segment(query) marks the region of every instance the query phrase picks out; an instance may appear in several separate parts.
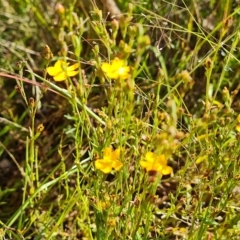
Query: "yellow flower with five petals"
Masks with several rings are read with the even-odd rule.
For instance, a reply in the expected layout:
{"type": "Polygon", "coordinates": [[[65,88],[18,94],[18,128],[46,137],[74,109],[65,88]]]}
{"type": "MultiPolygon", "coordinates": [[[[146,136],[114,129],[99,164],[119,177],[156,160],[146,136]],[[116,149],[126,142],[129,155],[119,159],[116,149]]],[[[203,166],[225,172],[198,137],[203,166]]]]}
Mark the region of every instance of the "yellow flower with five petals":
{"type": "Polygon", "coordinates": [[[108,147],[104,149],[103,155],[103,159],[99,159],[95,161],[95,165],[96,169],[98,169],[105,173],[110,173],[112,170],[113,169],[117,171],[118,171],[122,168],[123,164],[122,162],[118,160],[120,156],[120,149],[117,149],[113,151],[110,147],[108,147]]]}
{"type": "Polygon", "coordinates": [[[148,172],[158,172],[162,174],[162,175],[166,175],[170,174],[173,170],[170,166],[167,165],[167,160],[164,154],[158,155],[152,152],[147,152],[145,156],[145,160],[140,161],[140,166],[146,170],[148,172]]]}
{"type": "Polygon", "coordinates": [[[79,72],[78,67],[79,69],[79,64],[77,63],[70,66],[69,67],[69,63],[66,62],[61,60],[58,60],[54,65],[54,66],[49,67],[48,66],[46,70],[49,75],[52,76],[55,81],[63,81],[70,77],[77,75],[79,72]]]}
{"type": "Polygon", "coordinates": [[[117,80],[118,79],[122,79],[122,80],[126,79],[130,77],[130,67],[125,65],[124,60],[122,60],[116,57],[117,58],[114,58],[110,64],[106,62],[102,63],[101,68],[102,70],[108,78],[117,80]]]}

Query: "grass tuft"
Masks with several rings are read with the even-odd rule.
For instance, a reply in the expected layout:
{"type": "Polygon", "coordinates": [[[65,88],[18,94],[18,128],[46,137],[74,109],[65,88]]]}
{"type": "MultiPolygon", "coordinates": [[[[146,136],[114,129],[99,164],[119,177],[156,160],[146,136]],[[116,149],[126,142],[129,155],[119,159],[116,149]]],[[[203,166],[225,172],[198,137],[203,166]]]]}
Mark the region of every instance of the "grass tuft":
{"type": "Polygon", "coordinates": [[[240,232],[239,201],[240,192],[239,141],[240,136],[239,91],[239,7],[236,1],[156,1],[133,1],[128,3],[120,0],[112,5],[107,1],[64,1],[60,2],[1,0],[0,5],[0,29],[1,33],[0,72],[1,103],[0,124],[0,238],[5,239],[139,239],[239,239],[240,232]]]}

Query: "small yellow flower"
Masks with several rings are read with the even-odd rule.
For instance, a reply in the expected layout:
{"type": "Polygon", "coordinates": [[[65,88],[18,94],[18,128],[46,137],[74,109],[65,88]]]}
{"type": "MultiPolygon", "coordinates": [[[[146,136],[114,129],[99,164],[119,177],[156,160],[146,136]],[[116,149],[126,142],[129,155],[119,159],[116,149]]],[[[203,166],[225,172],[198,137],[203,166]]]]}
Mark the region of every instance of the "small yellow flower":
{"type": "Polygon", "coordinates": [[[68,65],[70,64],[61,60],[59,60],[53,65],[55,66],[47,67],[47,73],[51,76],[52,76],[55,81],[63,81],[70,77],[74,76],[78,74],[79,70],[76,70],[79,68],[79,64],[77,63],[70,66],[68,65]]]}
{"type": "Polygon", "coordinates": [[[147,152],[145,156],[146,161],[140,161],[140,163],[141,167],[145,169],[148,172],[158,172],[162,174],[163,175],[167,175],[171,173],[172,172],[172,168],[169,166],[167,166],[167,160],[165,156],[166,155],[157,155],[151,152],[147,152]]]}
{"type": "Polygon", "coordinates": [[[122,60],[118,58],[114,58],[114,60],[112,60],[111,64],[105,62],[104,64],[103,62],[101,68],[104,73],[105,73],[108,78],[115,79],[121,79],[123,80],[129,78],[130,74],[129,75],[130,69],[130,67],[125,65],[124,60],[122,60]]]}
{"type": "Polygon", "coordinates": [[[119,171],[123,165],[121,161],[118,160],[120,156],[120,149],[117,149],[113,151],[110,147],[108,147],[104,149],[103,155],[103,159],[99,159],[95,161],[95,165],[96,169],[98,169],[105,173],[109,173],[113,169],[117,171],[119,171]]]}
{"type": "Polygon", "coordinates": [[[237,120],[238,122],[235,128],[239,133],[240,131],[240,113],[237,117],[237,120]]]}
{"type": "Polygon", "coordinates": [[[113,227],[115,227],[117,222],[116,221],[113,217],[111,218],[109,218],[107,224],[108,222],[108,226],[113,227]]]}

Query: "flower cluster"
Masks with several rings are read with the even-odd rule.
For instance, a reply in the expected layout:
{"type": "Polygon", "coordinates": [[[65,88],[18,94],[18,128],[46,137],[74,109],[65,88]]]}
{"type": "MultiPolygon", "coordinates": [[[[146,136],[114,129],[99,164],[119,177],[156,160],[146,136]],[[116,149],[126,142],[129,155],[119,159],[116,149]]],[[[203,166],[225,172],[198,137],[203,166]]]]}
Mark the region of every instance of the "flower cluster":
{"type": "Polygon", "coordinates": [[[113,151],[110,147],[106,147],[108,148],[105,148],[103,154],[103,158],[95,161],[95,165],[96,169],[98,169],[105,173],[110,173],[112,170],[113,169],[117,171],[119,171],[122,167],[123,166],[122,162],[118,160],[120,156],[120,149],[117,149],[113,151]]]}
{"type": "Polygon", "coordinates": [[[79,72],[78,67],[79,69],[79,64],[77,63],[70,66],[68,65],[70,64],[61,60],[58,60],[54,65],[54,66],[49,67],[48,66],[46,70],[49,75],[52,76],[55,81],[63,81],[70,77],[77,75],[79,72]]]}
{"type": "Polygon", "coordinates": [[[163,175],[167,175],[171,173],[174,170],[169,166],[167,164],[167,160],[165,156],[166,155],[158,155],[151,152],[147,152],[145,156],[145,160],[140,161],[140,166],[146,170],[148,172],[157,172],[163,175]]]}
{"type": "Polygon", "coordinates": [[[118,58],[114,58],[110,64],[106,62],[101,64],[103,65],[101,67],[102,70],[108,78],[118,80],[116,79],[121,79],[123,80],[129,78],[130,74],[130,67],[125,65],[124,60],[122,60],[118,58]]]}
{"type": "MultiPolygon", "coordinates": [[[[172,173],[173,169],[169,166],[167,164],[167,160],[164,154],[160,155],[158,155],[152,152],[147,152],[145,156],[145,160],[140,161],[140,166],[146,170],[147,172],[154,173],[159,173],[163,175],[167,175],[172,173]]],[[[119,171],[122,168],[123,164],[119,159],[120,155],[120,149],[117,149],[113,151],[110,147],[106,147],[108,148],[105,148],[103,154],[103,158],[95,161],[95,167],[100,170],[104,173],[109,173],[113,170],[119,171]]]]}

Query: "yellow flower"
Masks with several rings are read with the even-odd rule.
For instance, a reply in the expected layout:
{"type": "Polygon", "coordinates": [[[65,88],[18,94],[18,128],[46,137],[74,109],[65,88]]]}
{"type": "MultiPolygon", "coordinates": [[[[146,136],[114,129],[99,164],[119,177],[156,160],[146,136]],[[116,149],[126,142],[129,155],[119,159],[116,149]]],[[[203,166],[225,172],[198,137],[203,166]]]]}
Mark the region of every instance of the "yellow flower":
{"type": "Polygon", "coordinates": [[[63,81],[70,77],[74,76],[78,74],[79,70],[76,70],[79,68],[79,64],[77,63],[70,66],[69,67],[69,63],[59,60],[51,67],[47,67],[47,73],[51,76],[52,76],[55,81],[63,81]]]}
{"type": "Polygon", "coordinates": [[[235,128],[239,133],[240,131],[240,113],[237,117],[237,122],[238,122],[235,128]]]}
{"type": "Polygon", "coordinates": [[[145,156],[146,161],[140,161],[140,164],[142,168],[146,169],[147,172],[158,172],[162,174],[163,175],[167,175],[171,173],[172,172],[172,168],[169,166],[167,166],[167,160],[165,156],[166,155],[157,155],[151,152],[147,152],[145,156]]]}
{"type": "Polygon", "coordinates": [[[104,73],[105,73],[108,78],[115,79],[126,79],[130,76],[129,71],[130,73],[130,67],[125,65],[124,62],[125,61],[118,58],[114,58],[114,60],[112,60],[111,64],[105,62],[104,64],[103,62],[101,68],[104,73]]]}
{"type": "Polygon", "coordinates": [[[107,173],[111,172],[112,169],[114,169],[117,171],[119,171],[123,165],[121,161],[118,160],[120,156],[120,149],[116,149],[114,152],[110,147],[108,147],[104,149],[103,155],[103,159],[99,159],[95,161],[95,165],[96,169],[98,169],[105,173],[107,173]]]}

